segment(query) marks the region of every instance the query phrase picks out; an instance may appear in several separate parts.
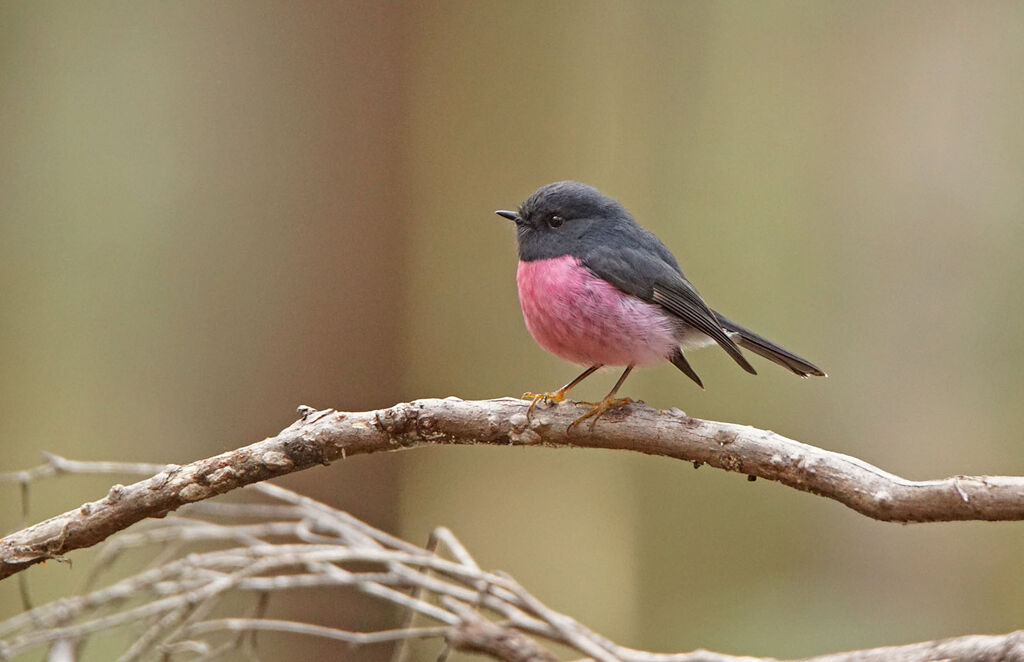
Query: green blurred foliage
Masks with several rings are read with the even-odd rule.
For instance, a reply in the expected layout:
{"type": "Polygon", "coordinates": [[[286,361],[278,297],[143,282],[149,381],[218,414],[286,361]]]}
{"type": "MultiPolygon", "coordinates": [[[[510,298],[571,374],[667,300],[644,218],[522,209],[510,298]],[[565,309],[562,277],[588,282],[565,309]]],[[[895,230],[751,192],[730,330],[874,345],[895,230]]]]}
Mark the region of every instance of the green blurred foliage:
{"type": "MultiPolygon", "coordinates": [[[[1024,6],[1014,2],[707,2],[343,3],[0,3],[0,434],[3,471],[30,466],[41,449],[80,458],[184,462],[259,439],[287,425],[298,403],[356,410],[420,396],[489,397],[557,387],[578,371],[534,346],[518,316],[513,228],[493,215],[553,179],[580,179],[616,197],[674,250],[688,276],[715,307],[825,367],[829,380],[801,380],[760,361],[755,379],[711,351],[692,358],[709,389],[702,393],[668,364],[630,377],[624,394],[700,416],[750,424],[857,456],[907,477],[1024,473],[1022,390],[1024,247],[1024,6]]],[[[790,656],[1019,627],[1024,616],[1024,532],[1015,524],[898,526],[872,522],[836,504],[772,484],[660,459],[612,453],[534,449],[449,448],[353,460],[285,482],[417,541],[438,524],[450,526],[487,567],[507,570],[548,603],[628,646],[659,650],[710,649],[757,655],[790,656]]],[[[102,495],[102,486],[64,479],[33,490],[32,520],[102,495]]],[[[74,569],[51,563],[28,574],[40,597],[67,591],[90,557],[77,553],[74,569]]],[[[0,518],[7,529],[18,525],[17,493],[8,489],[0,518]]],[[[581,387],[578,397],[601,396],[615,376],[603,373],[581,387]]],[[[7,613],[17,608],[16,589],[0,585],[7,613]]],[[[340,605],[335,625],[353,627],[353,616],[340,605]]]]}

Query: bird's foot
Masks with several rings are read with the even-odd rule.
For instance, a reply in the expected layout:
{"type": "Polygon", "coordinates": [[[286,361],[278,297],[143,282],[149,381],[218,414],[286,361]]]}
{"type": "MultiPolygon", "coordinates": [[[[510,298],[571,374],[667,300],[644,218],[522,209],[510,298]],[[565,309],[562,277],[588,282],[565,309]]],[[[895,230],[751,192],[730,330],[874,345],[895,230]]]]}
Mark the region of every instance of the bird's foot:
{"type": "Polygon", "coordinates": [[[588,405],[593,408],[585,414],[574,421],[568,426],[567,431],[571,429],[586,419],[591,418],[591,428],[602,415],[610,408],[618,405],[629,404],[634,401],[629,398],[615,398],[610,395],[605,397],[602,401],[596,403],[592,402],[581,402],[577,404],[588,405]]]}
{"type": "Polygon", "coordinates": [[[543,401],[546,404],[551,404],[564,402],[566,390],[562,389],[557,391],[537,394],[529,392],[523,394],[521,399],[527,399],[532,400],[527,412],[528,421],[531,416],[534,409],[538,403],[543,401]]]}

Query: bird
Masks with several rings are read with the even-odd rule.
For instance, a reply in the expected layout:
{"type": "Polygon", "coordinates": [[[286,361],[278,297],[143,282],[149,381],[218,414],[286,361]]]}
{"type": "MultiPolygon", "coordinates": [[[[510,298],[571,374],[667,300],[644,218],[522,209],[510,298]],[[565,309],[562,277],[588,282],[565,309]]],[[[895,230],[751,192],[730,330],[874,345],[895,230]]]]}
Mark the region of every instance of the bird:
{"type": "Polygon", "coordinates": [[[521,309],[527,329],[540,347],[564,360],[587,367],[582,373],[556,391],[522,394],[531,401],[528,418],[538,403],[560,404],[570,390],[603,366],[625,367],[612,389],[600,402],[583,402],[591,409],[570,424],[569,429],[590,418],[591,426],[610,408],[633,400],[615,397],[634,367],[652,365],[667,359],[702,389],[704,384],[683,352],[716,344],[747,373],[758,374],[739,348],[753,352],[802,377],[828,375],[816,365],[712,310],[682,271],[673,253],[652,233],[641,226],[621,204],[589,185],[574,181],[560,181],[537,188],[516,210],[498,210],[494,213],[515,223],[519,258],[516,279],[521,309]]]}

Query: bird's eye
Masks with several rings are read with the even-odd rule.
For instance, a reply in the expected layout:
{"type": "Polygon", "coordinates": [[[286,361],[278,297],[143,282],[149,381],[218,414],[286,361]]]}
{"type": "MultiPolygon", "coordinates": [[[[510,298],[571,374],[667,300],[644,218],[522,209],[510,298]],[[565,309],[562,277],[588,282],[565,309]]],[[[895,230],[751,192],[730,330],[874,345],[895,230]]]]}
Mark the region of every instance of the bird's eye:
{"type": "Polygon", "coordinates": [[[552,215],[548,217],[548,225],[552,228],[557,228],[561,226],[564,222],[564,218],[560,216],[556,215],[552,215]]]}

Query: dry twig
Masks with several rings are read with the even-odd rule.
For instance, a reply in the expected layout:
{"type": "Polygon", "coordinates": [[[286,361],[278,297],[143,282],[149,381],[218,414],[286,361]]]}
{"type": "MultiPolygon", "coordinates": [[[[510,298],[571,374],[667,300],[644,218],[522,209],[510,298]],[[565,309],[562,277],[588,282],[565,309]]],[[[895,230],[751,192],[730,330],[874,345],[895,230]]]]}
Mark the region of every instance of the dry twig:
{"type": "MultiPolygon", "coordinates": [[[[699,650],[680,654],[658,654],[621,647],[566,616],[549,609],[506,574],[483,571],[465,548],[448,529],[436,529],[425,549],[380,531],[344,512],[275,485],[260,483],[246,489],[274,499],[277,503],[193,503],[166,519],[148,521],[106,543],[89,586],[95,586],[117,558],[135,552],[152,556],[152,549],[173,547],[173,558],[157,558],[146,570],[102,587],[38,607],[0,623],[0,660],[43,648],[73,660],[94,634],[130,628],[143,630],[118,659],[214,660],[228,657],[252,641],[237,634],[272,631],[292,636],[329,638],[345,648],[386,644],[401,646],[412,640],[431,640],[455,650],[484,654],[505,662],[552,662],[558,659],[542,642],[555,642],[591,659],[606,662],[721,662],[762,661],[699,650]],[[250,594],[263,612],[268,598],[277,592],[313,587],[354,590],[392,603],[429,624],[417,625],[408,617],[398,628],[371,632],[356,632],[303,622],[213,615],[214,608],[227,594],[250,594]],[[204,552],[190,549],[200,543],[204,552]]],[[[805,662],[922,662],[944,658],[976,662],[1024,660],[1024,631],[997,636],[976,636],[811,657],[805,662]]],[[[51,457],[49,464],[31,471],[32,481],[56,473],[150,472],[150,465],[77,462],[51,457]]]]}

